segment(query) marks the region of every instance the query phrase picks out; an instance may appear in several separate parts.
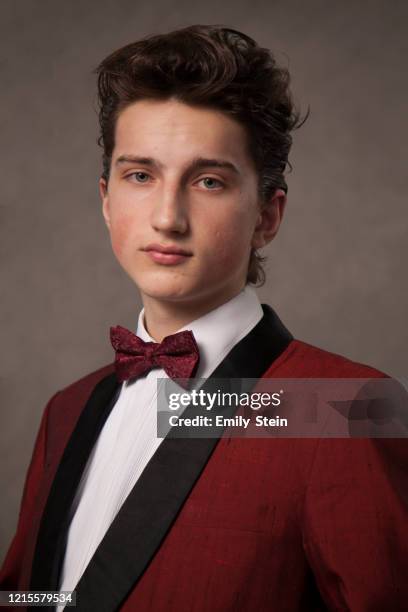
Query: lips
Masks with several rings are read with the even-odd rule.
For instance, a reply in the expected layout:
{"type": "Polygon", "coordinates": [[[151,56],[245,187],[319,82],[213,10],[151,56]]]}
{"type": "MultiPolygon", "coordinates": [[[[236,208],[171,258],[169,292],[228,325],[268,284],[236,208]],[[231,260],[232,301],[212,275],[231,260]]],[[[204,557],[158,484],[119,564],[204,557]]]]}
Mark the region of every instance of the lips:
{"type": "Polygon", "coordinates": [[[185,262],[188,258],[192,256],[192,253],[175,245],[170,245],[150,244],[143,249],[154,262],[167,265],[173,265],[185,262]]]}
{"type": "Polygon", "coordinates": [[[161,253],[170,254],[178,254],[187,256],[191,256],[192,253],[174,245],[167,246],[158,244],[149,244],[144,250],[148,252],[152,251],[161,253]]]}

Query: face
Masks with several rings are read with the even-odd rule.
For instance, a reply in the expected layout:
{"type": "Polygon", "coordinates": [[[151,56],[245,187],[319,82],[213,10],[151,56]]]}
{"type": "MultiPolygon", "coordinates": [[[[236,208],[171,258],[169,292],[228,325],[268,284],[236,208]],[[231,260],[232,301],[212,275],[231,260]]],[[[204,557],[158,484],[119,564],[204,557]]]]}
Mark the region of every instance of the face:
{"type": "Polygon", "coordinates": [[[259,248],[272,239],[278,229],[285,201],[285,192],[278,190],[262,212],[257,195],[257,174],[248,152],[245,128],[221,112],[210,109],[192,107],[171,98],[167,101],[145,100],[137,101],[122,111],[117,120],[114,147],[108,184],[101,178],[100,185],[104,217],[110,232],[112,248],[120,264],[139,288],[145,305],[150,301],[188,305],[207,305],[208,310],[236,295],[245,286],[251,247],[259,248]]]}

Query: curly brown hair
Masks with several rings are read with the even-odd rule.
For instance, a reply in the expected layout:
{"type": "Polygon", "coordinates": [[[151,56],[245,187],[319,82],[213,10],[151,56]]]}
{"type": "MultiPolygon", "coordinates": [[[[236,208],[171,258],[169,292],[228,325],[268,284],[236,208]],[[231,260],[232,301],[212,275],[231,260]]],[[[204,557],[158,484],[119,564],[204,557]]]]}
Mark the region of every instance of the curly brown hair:
{"type": "MultiPolygon", "coordinates": [[[[100,135],[98,142],[103,148],[103,168],[102,177],[108,180],[115,139],[115,127],[118,116],[123,109],[138,100],[147,98],[165,100],[171,97],[190,105],[196,105],[221,110],[245,126],[249,141],[249,149],[259,176],[258,191],[261,206],[265,206],[278,188],[288,191],[284,175],[292,142],[291,130],[303,124],[293,102],[289,88],[290,78],[288,69],[278,66],[270,50],[261,47],[250,37],[236,30],[214,25],[194,25],[165,34],[151,36],[127,45],[117,50],[104,59],[97,68],[100,135]]],[[[250,258],[246,282],[261,285],[266,280],[262,264],[264,260],[253,248],[250,258]]]]}

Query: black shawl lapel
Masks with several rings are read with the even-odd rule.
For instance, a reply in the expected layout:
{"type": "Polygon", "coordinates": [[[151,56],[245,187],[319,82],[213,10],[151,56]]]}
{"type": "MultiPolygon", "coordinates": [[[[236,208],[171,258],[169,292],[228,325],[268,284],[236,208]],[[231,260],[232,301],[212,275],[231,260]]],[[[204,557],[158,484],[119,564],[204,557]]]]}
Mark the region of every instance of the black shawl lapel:
{"type": "MultiPolygon", "coordinates": [[[[141,576],[156,552],[219,441],[217,438],[173,438],[169,436],[162,442],[129,495],[92,558],[76,588],[78,612],[93,610],[100,612],[112,612],[118,609],[141,576]]],[[[95,442],[116,401],[120,389],[115,376],[111,374],[98,383],[80,416],[76,427],[68,443],[57,471],[42,518],[34,557],[30,590],[57,590],[70,518],[70,509],[83,471],[95,442]]],[[[248,378],[259,379],[287,347],[293,338],[272,309],[263,305],[264,317],[231,351],[214,372],[204,388],[209,388],[213,379],[248,378]]]]}
{"type": "Polygon", "coordinates": [[[51,488],[41,521],[33,561],[30,586],[30,590],[58,590],[59,576],[65,548],[65,543],[69,521],[69,512],[81,477],[90,453],[104,424],[112,409],[119,394],[120,388],[114,373],[101,380],[95,387],[83,410],[73,433],[67,444],[51,488]]]}

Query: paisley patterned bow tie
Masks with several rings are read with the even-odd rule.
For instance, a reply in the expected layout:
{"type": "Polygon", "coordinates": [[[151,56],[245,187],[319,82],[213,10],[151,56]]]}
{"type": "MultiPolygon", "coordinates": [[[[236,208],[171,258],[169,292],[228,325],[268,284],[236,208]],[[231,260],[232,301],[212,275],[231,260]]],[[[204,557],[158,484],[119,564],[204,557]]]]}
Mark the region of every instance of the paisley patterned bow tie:
{"type": "Polygon", "coordinates": [[[121,326],[110,327],[110,337],[112,345],[116,352],[115,361],[115,368],[117,377],[120,382],[133,378],[142,376],[155,367],[163,368],[171,379],[183,379],[178,381],[185,388],[188,384],[188,379],[194,375],[197,369],[199,361],[199,350],[192,331],[183,331],[165,337],[161,343],[146,342],[127,329],[121,326]]]}

